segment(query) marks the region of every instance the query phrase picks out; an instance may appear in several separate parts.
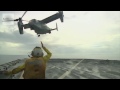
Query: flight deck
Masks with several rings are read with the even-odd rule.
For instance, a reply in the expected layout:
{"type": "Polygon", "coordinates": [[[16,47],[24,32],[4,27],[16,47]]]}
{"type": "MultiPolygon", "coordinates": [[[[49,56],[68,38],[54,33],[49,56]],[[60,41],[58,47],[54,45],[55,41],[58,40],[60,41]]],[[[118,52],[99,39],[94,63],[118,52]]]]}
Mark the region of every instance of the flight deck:
{"type": "MultiPolygon", "coordinates": [[[[120,79],[120,61],[116,60],[106,60],[90,59],[51,59],[47,64],[46,75],[46,79],[120,79]]],[[[2,65],[0,65],[0,69],[1,71],[4,70],[12,70],[14,68],[18,67],[18,66],[23,64],[25,62],[26,58],[24,59],[20,59],[7,63],[6,63],[2,65]]],[[[19,73],[14,75],[8,76],[7,76],[0,74],[0,79],[23,79],[22,76],[23,72],[21,72],[19,73]]]]}

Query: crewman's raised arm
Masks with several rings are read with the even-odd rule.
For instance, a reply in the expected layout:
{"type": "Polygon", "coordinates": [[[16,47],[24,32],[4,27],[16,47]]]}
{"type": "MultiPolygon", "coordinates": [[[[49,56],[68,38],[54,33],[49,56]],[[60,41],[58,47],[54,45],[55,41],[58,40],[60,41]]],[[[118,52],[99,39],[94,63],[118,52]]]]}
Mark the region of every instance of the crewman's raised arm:
{"type": "Polygon", "coordinates": [[[52,54],[47,48],[43,46],[44,47],[42,47],[47,54],[48,55],[46,55],[43,57],[45,61],[48,61],[52,55],[52,54]]]}

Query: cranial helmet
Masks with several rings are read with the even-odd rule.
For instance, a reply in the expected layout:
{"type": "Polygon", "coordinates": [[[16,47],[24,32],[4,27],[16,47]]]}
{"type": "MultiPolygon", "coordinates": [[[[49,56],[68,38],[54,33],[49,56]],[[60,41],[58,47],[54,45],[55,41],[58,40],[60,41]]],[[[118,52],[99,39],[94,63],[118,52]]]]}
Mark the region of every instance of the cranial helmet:
{"type": "Polygon", "coordinates": [[[39,47],[35,47],[32,52],[31,55],[34,57],[42,57],[43,56],[43,52],[41,48],[39,47]]]}

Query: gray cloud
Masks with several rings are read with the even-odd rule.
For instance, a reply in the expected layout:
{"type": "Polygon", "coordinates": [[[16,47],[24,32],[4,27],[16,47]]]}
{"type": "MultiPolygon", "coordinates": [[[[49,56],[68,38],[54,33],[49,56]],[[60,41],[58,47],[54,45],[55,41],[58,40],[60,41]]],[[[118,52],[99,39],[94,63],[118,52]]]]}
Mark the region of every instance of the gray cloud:
{"type": "MultiPolygon", "coordinates": [[[[18,48],[16,52],[18,55],[18,53],[21,54],[25,55],[29,53],[27,52],[31,52],[34,47],[37,46],[41,46],[40,43],[40,41],[38,41],[38,37],[36,36],[30,35],[32,34],[27,33],[23,35],[20,35],[17,29],[16,31],[15,31],[11,33],[4,32],[0,32],[0,41],[3,42],[9,42],[21,44],[20,46],[16,47],[17,48],[18,48]]],[[[75,49],[74,47],[70,47],[68,44],[68,46],[60,45],[52,43],[44,43],[44,42],[43,40],[44,45],[52,52],[55,57],[57,54],[69,57],[72,57],[71,54],[74,55],[81,52],[79,49],[75,49]]],[[[15,52],[14,48],[9,48],[11,49],[6,48],[6,51],[9,52],[12,50],[13,52],[14,54],[15,52]]],[[[2,47],[1,50],[2,52],[5,48],[4,49],[5,44],[6,43],[2,43],[0,46],[2,47]]],[[[56,42],[54,41],[59,40],[59,38],[53,38],[52,42],[56,42]]],[[[42,41],[44,37],[43,35],[40,39],[42,41]]],[[[48,39],[50,38],[45,38],[48,39]]]]}
{"type": "MultiPolygon", "coordinates": [[[[64,54],[68,55],[69,54],[80,53],[80,50],[76,49],[72,47],[61,45],[55,45],[49,44],[49,45],[46,43],[44,43],[44,47],[45,46],[51,51],[53,52],[51,53],[58,54],[64,54]]],[[[25,44],[20,47],[20,48],[24,50],[28,50],[31,51],[36,45],[37,47],[38,45],[37,43],[37,45],[34,43],[35,44],[25,45],[25,44]]],[[[42,46],[40,44],[39,42],[39,47],[40,46],[42,46]]]]}
{"type": "Polygon", "coordinates": [[[17,31],[13,31],[12,33],[2,32],[0,32],[0,41],[3,41],[17,43],[28,43],[32,41],[34,44],[35,39],[32,37],[36,37],[31,34],[25,33],[27,34],[20,35],[18,30],[15,30],[17,31]]]}
{"type": "MultiPolygon", "coordinates": [[[[17,30],[12,33],[0,32],[0,41],[3,42],[9,42],[21,44],[21,45],[17,48],[22,49],[26,51],[31,51],[31,49],[32,49],[36,46],[40,45],[40,41],[38,42],[36,41],[38,37],[36,35],[36,37],[31,34],[25,33],[27,34],[22,35],[21,36],[17,30]]],[[[55,53],[56,53],[56,52],[69,54],[70,53],[76,53],[80,51],[72,47],[68,46],[61,45],[57,45],[50,43],[52,44],[45,43],[45,46],[49,48],[55,53]]],[[[57,39],[58,41],[58,38],[54,38],[52,42],[56,41],[57,39]]],[[[41,40],[42,42],[42,39],[41,40]]],[[[44,41],[43,42],[44,44],[44,41]]]]}
{"type": "MultiPolygon", "coordinates": [[[[104,42],[100,42],[94,45],[90,48],[86,48],[78,47],[80,48],[73,47],[69,45],[62,45],[51,43],[44,43],[44,40],[43,42],[46,47],[52,52],[54,57],[56,56],[59,57],[64,57],[62,56],[69,57],[79,57],[98,58],[96,57],[101,58],[108,57],[112,58],[111,55],[117,58],[119,56],[118,54],[120,53],[119,51],[120,41],[119,43],[120,38],[115,38],[112,43],[109,41],[104,42]]],[[[5,45],[4,41],[5,42],[9,42],[21,44],[21,45],[15,48],[19,48],[14,50],[14,47],[8,50],[12,50],[13,49],[13,51],[17,50],[17,53],[25,55],[32,51],[32,49],[36,46],[41,46],[37,36],[33,36],[32,34],[27,33],[23,35],[20,35],[18,31],[19,30],[17,30],[12,33],[0,32],[0,41],[4,43],[0,44],[1,50],[2,52],[5,45]]],[[[59,40],[59,38],[53,38],[53,41],[51,42],[56,42],[54,41],[59,40]]],[[[41,37],[41,42],[43,39],[43,37],[41,37]]],[[[6,48],[6,49],[7,52],[8,48],[6,48]]]]}

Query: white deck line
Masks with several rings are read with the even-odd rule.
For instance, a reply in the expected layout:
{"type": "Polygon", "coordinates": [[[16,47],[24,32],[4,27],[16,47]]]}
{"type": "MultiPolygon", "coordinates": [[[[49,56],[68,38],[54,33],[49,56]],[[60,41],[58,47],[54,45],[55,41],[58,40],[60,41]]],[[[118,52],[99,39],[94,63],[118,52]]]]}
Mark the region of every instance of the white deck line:
{"type": "Polygon", "coordinates": [[[72,70],[76,68],[84,59],[82,60],[76,64],[75,63],[75,67],[74,65],[69,71],[67,71],[57,79],[62,79],[66,76],[70,74],[72,70]]]}
{"type": "Polygon", "coordinates": [[[24,79],[23,76],[24,71],[23,70],[19,79],[24,79]]]}

